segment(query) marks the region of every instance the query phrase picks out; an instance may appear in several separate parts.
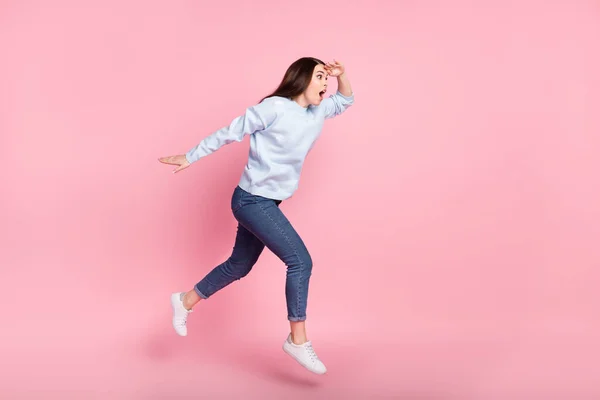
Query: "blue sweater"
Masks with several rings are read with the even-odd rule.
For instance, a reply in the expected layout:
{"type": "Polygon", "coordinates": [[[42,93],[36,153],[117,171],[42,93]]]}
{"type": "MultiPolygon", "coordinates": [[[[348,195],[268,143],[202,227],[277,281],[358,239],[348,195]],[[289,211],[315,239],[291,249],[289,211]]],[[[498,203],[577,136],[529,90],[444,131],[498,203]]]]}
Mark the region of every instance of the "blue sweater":
{"type": "Polygon", "coordinates": [[[206,138],[186,153],[187,160],[192,163],[216,151],[223,146],[234,141],[241,142],[246,135],[250,135],[250,147],[248,160],[238,185],[249,193],[277,200],[284,200],[292,196],[297,189],[301,172],[305,158],[320,135],[324,120],[341,114],[354,103],[354,93],[349,97],[342,95],[339,91],[325,99],[317,106],[302,107],[294,101],[283,97],[271,97],[247,109],[244,114],[234,119],[229,126],[222,128],[206,138]]]}

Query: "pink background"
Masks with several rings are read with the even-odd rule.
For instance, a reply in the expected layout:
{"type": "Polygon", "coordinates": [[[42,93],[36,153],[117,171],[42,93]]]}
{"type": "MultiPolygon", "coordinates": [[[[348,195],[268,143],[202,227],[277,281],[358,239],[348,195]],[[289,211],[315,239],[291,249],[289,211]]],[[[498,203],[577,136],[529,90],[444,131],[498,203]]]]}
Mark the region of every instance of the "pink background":
{"type": "Polygon", "coordinates": [[[599,251],[594,249],[600,235],[600,8],[597,1],[379,1],[325,2],[237,1],[72,1],[5,1],[0,4],[0,152],[1,328],[0,335],[0,398],[121,399],[228,398],[377,398],[477,400],[597,399],[600,395],[599,251]],[[187,289],[230,253],[236,228],[228,205],[247,155],[248,141],[228,146],[178,175],[156,158],[184,152],[273,89],[292,60],[305,55],[344,62],[356,94],[356,104],[344,115],[326,124],[323,136],[307,160],[299,192],[282,207],[306,241],[316,263],[309,300],[308,334],[331,371],[321,378],[301,369],[280,350],[288,331],[283,292],[285,267],[267,251],[251,274],[195,309],[186,339],[175,335],[170,325],[169,293],[187,289]]]}

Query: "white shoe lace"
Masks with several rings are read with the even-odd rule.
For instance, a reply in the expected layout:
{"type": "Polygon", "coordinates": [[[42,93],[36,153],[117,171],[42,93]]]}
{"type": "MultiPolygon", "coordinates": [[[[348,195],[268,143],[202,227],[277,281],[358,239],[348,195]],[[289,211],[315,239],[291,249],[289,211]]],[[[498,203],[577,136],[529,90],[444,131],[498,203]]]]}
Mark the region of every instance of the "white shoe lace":
{"type": "Polygon", "coordinates": [[[319,360],[312,346],[312,344],[308,343],[305,346],[305,348],[309,356],[309,357],[313,363],[319,360]]]}
{"type": "Polygon", "coordinates": [[[188,310],[184,308],[182,303],[182,308],[184,312],[183,315],[176,317],[176,325],[179,327],[183,327],[186,325],[188,316],[192,311],[193,310],[188,310]]]}

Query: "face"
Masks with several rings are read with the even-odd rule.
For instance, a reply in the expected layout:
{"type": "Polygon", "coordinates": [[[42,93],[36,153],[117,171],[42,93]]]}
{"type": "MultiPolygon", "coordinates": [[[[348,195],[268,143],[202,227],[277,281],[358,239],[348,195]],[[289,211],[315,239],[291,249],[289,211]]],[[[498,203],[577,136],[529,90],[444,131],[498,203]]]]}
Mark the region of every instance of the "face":
{"type": "Polygon", "coordinates": [[[304,93],[306,99],[308,103],[316,106],[320,104],[324,97],[327,87],[328,74],[326,71],[324,66],[320,64],[317,64],[314,69],[311,81],[304,93]]]}

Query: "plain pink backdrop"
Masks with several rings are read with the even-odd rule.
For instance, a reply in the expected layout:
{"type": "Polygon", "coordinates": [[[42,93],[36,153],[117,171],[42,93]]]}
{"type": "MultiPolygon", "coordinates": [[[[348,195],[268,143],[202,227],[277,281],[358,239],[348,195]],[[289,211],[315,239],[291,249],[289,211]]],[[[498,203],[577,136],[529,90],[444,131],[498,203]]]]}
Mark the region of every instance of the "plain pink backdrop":
{"type": "Polygon", "coordinates": [[[594,247],[600,237],[600,7],[596,1],[351,1],[347,2],[215,1],[72,1],[4,1],[0,3],[0,214],[1,266],[0,397],[7,399],[51,399],[298,398],[489,400],[586,400],[600,397],[599,251],[594,247]],[[280,351],[287,332],[284,291],[285,266],[266,251],[253,272],[196,309],[189,323],[190,335],[181,339],[171,330],[168,297],[172,291],[186,290],[230,254],[236,229],[228,203],[247,157],[248,140],[228,146],[177,175],[156,158],[184,152],[274,89],[288,65],[302,55],[343,61],[355,92],[357,103],[342,116],[326,123],[321,139],[308,158],[298,193],[282,207],[307,243],[315,261],[309,301],[308,334],[331,371],[324,377],[310,375],[280,351]]]}

